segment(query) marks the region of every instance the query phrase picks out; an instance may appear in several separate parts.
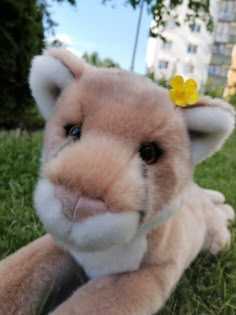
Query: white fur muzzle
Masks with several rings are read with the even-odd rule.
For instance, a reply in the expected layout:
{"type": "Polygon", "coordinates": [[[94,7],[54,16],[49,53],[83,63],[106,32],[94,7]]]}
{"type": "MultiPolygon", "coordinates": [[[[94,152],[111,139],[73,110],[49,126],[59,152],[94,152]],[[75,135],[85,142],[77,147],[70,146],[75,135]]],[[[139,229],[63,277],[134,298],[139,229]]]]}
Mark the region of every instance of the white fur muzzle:
{"type": "Polygon", "coordinates": [[[40,218],[44,225],[46,230],[53,236],[58,244],[68,250],[79,264],[82,265],[85,271],[90,278],[117,273],[131,271],[135,270],[139,268],[147,248],[147,241],[146,236],[151,230],[164,222],[178,210],[180,206],[180,202],[176,202],[176,206],[166,209],[144,224],[140,228],[139,223],[139,216],[137,212],[114,213],[106,213],[90,217],[79,223],[75,223],[67,219],[63,213],[62,203],[54,196],[54,186],[46,179],[40,179],[35,192],[35,207],[40,218]]]}
{"type": "MultiPolygon", "coordinates": [[[[134,268],[138,268],[140,261],[143,256],[143,249],[147,247],[143,238],[141,241],[141,251],[135,251],[135,261],[130,262],[124,261],[117,262],[115,258],[119,256],[124,258],[132,250],[128,243],[133,238],[137,231],[139,223],[139,216],[137,212],[113,213],[107,213],[91,217],[79,223],[73,223],[66,218],[63,213],[62,204],[54,195],[54,186],[47,179],[40,179],[35,192],[35,207],[40,218],[44,225],[46,230],[54,237],[57,242],[71,252],[76,259],[85,269],[89,276],[94,277],[104,273],[98,265],[97,268],[87,267],[90,263],[90,256],[94,262],[93,265],[97,262],[99,266],[102,261],[109,267],[106,273],[123,271],[134,268]],[[104,260],[108,260],[106,264],[104,260]],[[119,254],[117,256],[117,249],[119,254]]],[[[136,240],[133,244],[135,248],[138,248],[136,240]]]]}

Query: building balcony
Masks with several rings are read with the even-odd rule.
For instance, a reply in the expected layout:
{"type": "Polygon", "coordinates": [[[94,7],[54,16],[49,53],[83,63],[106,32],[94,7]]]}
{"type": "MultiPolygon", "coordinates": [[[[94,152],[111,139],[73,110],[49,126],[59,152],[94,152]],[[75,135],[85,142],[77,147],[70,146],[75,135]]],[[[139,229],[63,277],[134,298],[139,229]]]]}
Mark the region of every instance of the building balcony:
{"type": "Polygon", "coordinates": [[[215,75],[208,75],[208,80],[214,82],[214,85],[218,85],[223,87],[226,86],[227,81],[227,77],[225,76],[226,77],[215,75]]]}
{"type": "Polygon", "coordinates": [[[236,43],[236,35],[225,34],[219,33],[215,33],[214,37],[214,41],[217,43],[219,43],[233,45],[236,43]]]}
{"type": "Polygon", "coordinates": [[[232,20],[229,22],[233,23],[236,23],[236,12],[234,12],[233,15],[232,20]]]}
{"type": "Polygon", "coordinates": [[[216,33],[215,33],[214,37],[214,41],[218,43],[227,43],[229,39],[229,35],[228,34],[216,33]]]}
{"type": "Polygon", "coordinates": [[[236,35],[229,35],[228,43],[234,45],[236,42],[236,35]]]}
{"type": "Polygon", "coordinates": [[[229,22],[233,21],[234,17],[234,14],[231,12],[227,12],[221,11],[223,12],[219,12],[218,19],[223,22],[229,22]]]}
{"type": "Polygon", "coordinates": [[[231,55],[227,55],[221,54],[213,53],[211,59],[211,64],[228,65],[232,64],[231,63],[231,55]]]}

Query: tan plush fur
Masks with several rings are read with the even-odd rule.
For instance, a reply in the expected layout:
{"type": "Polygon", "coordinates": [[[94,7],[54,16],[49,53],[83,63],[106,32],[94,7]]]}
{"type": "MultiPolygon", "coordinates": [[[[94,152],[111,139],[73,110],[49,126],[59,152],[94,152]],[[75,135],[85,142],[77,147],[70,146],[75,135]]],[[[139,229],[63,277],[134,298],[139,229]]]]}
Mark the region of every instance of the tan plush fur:
{"type": "MultiPolygon", "coordinates": [[[[183,110],[174,106],[171,102],[165,89],[158,87],[146,78],[120,70],[97,69],[87,65],[68,52],[62,49],[52,49],[45,53],[45,60],[50,63],[52,59],[58,60],[65,69],[67,79],[71,72],[71,81],[63,87],[57,85],[51,78],[45,81],[43,89],[34,64],[31,74],[31,87],[40,108],[47,107],[47,97],[37,97],[59,88],[59,96],[52,94],[55,99],[55,107],[51,113],[46,125],[40,181],[35,196],[36,209],[47,230],[54,236],[55,240],[73,255],[91,275],[91,279],[87,284],[76,290],[72,296],[52,312],[56,315],[152,315],[162,307],[186,268],[203,248],[209,248],[214,255],[231,241],[226,221],[234,218],[234,212],[229,205],[224,204],[224,196],[217,192],[202,189],[192,182],[192,175],[194,167],[192,160],[192,150],[200,150],[200,160],[214,153],[230,134],[234,126],[234,110],[225,102],[202,97],[196,107],[204,120],[208,114],[205,110],[210,108],[213,116],[215,108],[220,111],[219,123],[211,125],[212,115],[208,119],[205,130],[198,122],[190,123],[191,118],[182,111],[192,111],[191,107],[183,110]],[[127,256],[127,267],[131,258],[122,248],[129,245],[132,250],[132,240],[139,242],[138,234],[143,226],[147,226],[161,213],[172,207],[176,207],[178,212],[157,228],[153,227],[142,237],[140,244],[144,244],[140,252],[141,258],[133,269],[123,267],[122,272],[108,272],[110,263],[118,270],[117,262],[106,258],[107,266],[96,264],[105,271],[103,275],[89,267],[90,261],[84,258],[89,252],[95,260],[102,255],[107,258],[111,249],[127,256]],[[139,152],[141,144],[155,142],[163,152],[157,162],[150,165],[140,158],[139,152]],[[76,140],[66,136],[64,126],[75,125],[81,127],[81,138],[76,140]],[[207,153],[197,144],[203,141],[207,142],[208,136],[211,144],[207,153]],[[125,241],[115,234],[117,230],[124,237],[125,241]],[[35,93],[38,88],[43,90],[39,93],[35,93]],[[125,222],[131,226],[125,229],[125,222]],[[102,249],[98,246],[104,241],[102,249]],[[104,224],[98,218],[104,218],[104,224]],[[141,210],[144,215],[139,218],[141,210]],[[95,227],[88,230],[87,226],[95,227]]],[[[69,254],[58,246],[47,236],[38,240],[1,262],[0,267],[0,314],[20,314],[29,315],[36,310],[53,281],[56,286],[73,277],[78,267],[69,254]]],[[[62,70],[58,75],[65,75],[62,70]]]]}
{"type": "Polygon", "coordinates": [[[45,297],[45,293],[55,289],[59,286],[64,285],[68,280],[71,281],[75,273],[78,269],[78,267],[67,253],[63,250],[57,247],[49,235],[47,235],[35,241],[29,245],[3,260],[0,265],[0,315],[12,314],[16,315],[34,314],[45,297]]]}

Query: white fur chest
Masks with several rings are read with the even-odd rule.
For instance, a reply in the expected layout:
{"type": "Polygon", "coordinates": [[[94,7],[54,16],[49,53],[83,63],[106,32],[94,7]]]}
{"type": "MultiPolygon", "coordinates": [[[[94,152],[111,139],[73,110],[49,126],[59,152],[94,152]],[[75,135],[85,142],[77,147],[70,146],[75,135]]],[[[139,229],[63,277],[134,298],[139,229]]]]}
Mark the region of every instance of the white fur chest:
{"type": "Polygon", "coordinates": [[[134,238],[127,243],[117,246],[115,246],[108,250],[91,253],[70,251],[75,260],[83,267],[87,275],[91,278],[95,278],[101,276],[117,273],[132,271],[138,269],[140,265],[144,255],[147,249],[147,242],[146,237],[143,235],[134,238]]]}

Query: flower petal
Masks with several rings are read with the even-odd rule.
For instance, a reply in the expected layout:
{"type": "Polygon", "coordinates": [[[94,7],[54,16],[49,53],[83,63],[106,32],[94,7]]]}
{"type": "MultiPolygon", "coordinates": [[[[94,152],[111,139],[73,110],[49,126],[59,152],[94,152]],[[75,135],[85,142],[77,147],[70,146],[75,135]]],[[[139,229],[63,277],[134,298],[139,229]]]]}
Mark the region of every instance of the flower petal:
{"type": "Polygon", "coordinates": [[[185,84],[185,88],[188,92],[192,91],[193,92],[197,90],[198,86],[196,81],[192,79],[188,79],[185,84]]]}
{"type": "Polygon", "coordinates": [[[198,99],[199,101],[200,96],[198,92],[195,92],[193,93],[187,97],[186,102],[187,100],[187,104],[192,105],[196,103],[197,103],[198,99]]]}
{"type": "Polygon", "coordinates": [[[182,99],[176,99],[175,101],[175,105],[179,106],[180,107],[186,107],[187,105],[186,101],[181,98],[182,99]]]}
{"type": "Polygon", "coordinates": [[[184,81],[182,76],[176,76],[171,80],[170,84],[172,88],[177,89],[183,89],[184,85],[184,81]]]}
{"type": "Polygon", "coordinates": [[[181,92],[174,90],[176,89],[172,89],[170,90],[169,91],[169,95],[174,104],[175,104],[182,107],[186,106],[186,104],[187,104],[183,94],[181,92]]]}
{"type": "Polygon", "coordinates": [[[175,102],[176,94],[176,90],[174,89],[170,89],[169,91],[169,95],[172,101],[175,102]]]}

